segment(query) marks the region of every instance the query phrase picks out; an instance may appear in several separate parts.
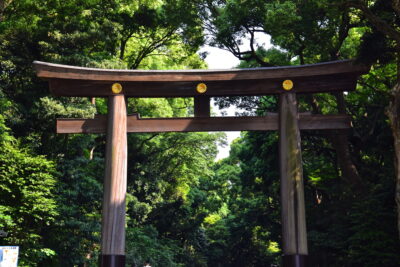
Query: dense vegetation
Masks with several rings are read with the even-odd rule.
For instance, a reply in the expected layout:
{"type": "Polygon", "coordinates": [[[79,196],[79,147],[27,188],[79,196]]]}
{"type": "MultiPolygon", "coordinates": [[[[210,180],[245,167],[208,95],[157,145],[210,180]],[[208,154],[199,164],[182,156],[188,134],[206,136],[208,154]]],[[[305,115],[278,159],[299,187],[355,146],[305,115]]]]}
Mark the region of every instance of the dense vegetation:
{"type": "MultiPolygon", "coordinates": [[[[0,237],[0,245],[20,245],[20,266],[96,266],[99,251],[101,199],[105,143],[105,135],[55,135],[54,124],[55,117],[90,117],[108,112],[106,99],[54,98],[50,96],[46,83],[36,78],[32,66],[33,59],[89,67],[144,69],[186,69],[207,67],[197,50],[205,42],[229,50],[242,61],[239,67],[251,67],[313,63],[354,57],[372,66],[370,73],[360,79],[356,92],[332,95],[320,94],[309,97],[299,96],[301,110],[316,113],[346,112],[352,116],[354,128],[346,137],[333,133],[303,132],[302,139],[310,259],[313,266],[400,266],[400,248],[396,202],[400,205],[400,119],[399,53],[400,49],[400,2],[395,0],[354,1],[302,0],[162,0],[152,1],[108,0],[74,0],[62,1],[2,0],[0,4],[0,229],[8,233],[7,237],[0,237]],[[269,34],[274,47],[270,49],[257,45],[255,36],[260,33],[269,34]]],[[[207,133],[133,134],[128,136],[127,262],[140,267],[147,259],[154,266],[269,266],[280,262],[280,218],[277,134],[272,132],[246,132],[232,144],[229,158],[216,162],[217,145],[224,142],[223,134],[207,133]]],[[[194,102],[189,99],[129,99],[128,112],[138,112],[145,117],[192,116],[194,102]]],[[[221,107],[235,105],[244,109],[243,113],[260,115],[277,110],[276,97],[216,98],[221,107]]]]}

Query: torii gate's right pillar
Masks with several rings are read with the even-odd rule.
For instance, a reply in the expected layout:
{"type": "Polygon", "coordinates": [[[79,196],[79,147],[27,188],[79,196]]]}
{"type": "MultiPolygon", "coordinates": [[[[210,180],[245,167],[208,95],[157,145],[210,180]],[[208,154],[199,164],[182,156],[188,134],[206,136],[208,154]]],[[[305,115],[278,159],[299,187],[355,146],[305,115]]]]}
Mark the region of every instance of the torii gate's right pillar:
{"type": "Polygon", "coordinates": [[[281,203],[282,213],[283,263],[283,267],[305,267],[305,259],[308,253],[304,198],[303,175],[300,140],[299,120],[296,97],[296,93],[281,93],[280,98],[279,125],[280,170],[281,180],[281,203]]]}

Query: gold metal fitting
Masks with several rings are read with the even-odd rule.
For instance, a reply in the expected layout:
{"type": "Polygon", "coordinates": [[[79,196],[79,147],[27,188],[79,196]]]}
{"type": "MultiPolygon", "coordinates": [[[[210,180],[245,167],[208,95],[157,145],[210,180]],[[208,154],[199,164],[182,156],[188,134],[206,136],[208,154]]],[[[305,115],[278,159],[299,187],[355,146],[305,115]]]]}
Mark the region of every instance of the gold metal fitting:
{"type": "Polygon", "coordinates": [[[117,94],[121,93],[122,89],[122,85],[119,83],[114,83],[111,88],[113,93],[116,94],[117,94]]]}
{"type": "Polygon", "coordinates": [[[205,93],[207,90],[207,85],[204,83],[199,83],[196,87],[196,91],[201,94],[205,93]]]}
{"type": "Polygon", "coordinates": [[[288,91],[292,89],[293,89],[294,84],[292,80],[286,80],[284,81],[283,81],[282,85],[283,89],[288,91]]]}

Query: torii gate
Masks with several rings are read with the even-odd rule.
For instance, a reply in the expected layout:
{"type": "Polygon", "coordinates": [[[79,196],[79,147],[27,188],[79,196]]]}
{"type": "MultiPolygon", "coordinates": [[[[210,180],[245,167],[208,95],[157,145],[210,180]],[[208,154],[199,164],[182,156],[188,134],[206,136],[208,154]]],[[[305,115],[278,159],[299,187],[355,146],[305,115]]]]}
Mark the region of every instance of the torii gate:
{"type": "Polygon", "coordinates": [[[306,228],[302,165],[300,141],[300,130],[336,130],[349,129],[351,125],[349,116],[344,114],[326,115],[298,114],[296,94],[342,91],[349,91],[355,89],[358,76],[369,71],[366,67],[347,60],[299,66],[227,70],[195,70],[173,71],[114,70],[85,68],[34,61],[38,77],[48,80],[51,93],[56,96],[83,97],[108,97],[108,116],[97,116],[93,119],[57,119],[57,133],[107,133],[106,155],[102,220],[102,233],[101,252],[99,263],[100,267],[116,267],[125,266],[125,203],[127,172],[127,133],[164,132],[231,131],[256,131],[279,130],[279,137],[281,189],[283,251],[283,266],[306,266],[305,259],[308,254],[306,228]],[[278,114],[254,117],[210,117],[210,97],[227,96],[260,96],[276,94],[280,97],[278,114]],[[138,114],[127,115],[125,97],[194,97],[194,118],[171,118],[141,119],[138,114]]]}

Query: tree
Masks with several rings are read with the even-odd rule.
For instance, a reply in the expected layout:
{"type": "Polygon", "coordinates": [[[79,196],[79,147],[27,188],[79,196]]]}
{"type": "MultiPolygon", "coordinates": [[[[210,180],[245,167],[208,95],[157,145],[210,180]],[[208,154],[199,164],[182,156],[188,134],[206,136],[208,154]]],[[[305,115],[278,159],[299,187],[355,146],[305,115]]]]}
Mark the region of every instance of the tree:
{"type": "Polygon", "coordinates": [[[119,58],[127,63],[128,68],[133,69],[138,68],[143,60],[148,57],[154,55],[160,56],[167,55],[183,58],[182,54],[178,56],[174,55],[173,46],[179,44],[185,48],[180,51],[188,56],[192,53],[196,52],[203,39],[201,24],[194,5],[187,1],[174,0],[172,1],[162,1],[158,2],[146,1],[146,3],[137,4],[133,4],[128,1],[118,1],[113,4],[112,8],[113,12],[111,21],[119,26],[119,58]]]}
{"type": "Polygon", "coordinates": [[[4,123],[4,117],[0,115],[0,199],[0,228],[7,233],[7,237],[2,237],[2,243],[5,245],[20,245],[20,260],[19,262],[21,266],[35,266],[39,263],[54,256],[56,252],[46,245],[43,235],[54,221],[57,215],[55,196],[53,189],[57,181],[54,163],[41,156],[32,155],[27,149],[21,147],[15,139],[10,135],[9,130],[4,123]]]}
{"type": "MultiPolygon", "coordinates": [[[[394,43],[372,29],[360,11],[355,10],[351,1],[339,1],[334,3],[326,1],[246,1],[246,5],[241,1],[203,1],[204,14],[209,16],[206,26],[211,36],[210,40],[212,44],[225,48],[242,60],[241,66],[270,66],[272,59],[276,60],[276,53],[265,53],[263,47],[257,47],[256,38],[257,33],[265,33],[270,35],[272,44],[289,59],[290,64],[304,64],[346,58],[379,58],[379,62],[370,73],[362,78],[356,92],[345,95],[315,95],[311,97],[299,97],[301,111],[311,110],[315,113],[347,112],[353,116],[354,130],[349,137],[331,134],[302,133],[302,146],[306,181],[308,225],[311,255],[324,255],[320,258],[311,258],[313,265],[332,266],[341,266],[350,262],[360,265],[377,264],[365,262],[358,256],[348,254],[349,249],[360,251],[368,250],[377,257],[370,262],[385,261],[387,266],[395,266],[399,260],[394,252],[398,247],[398,241],[390,237],[393,233],[393,213],[394,202],[389,200],[394,193],[390,186],[394,171],[390,164],[393,147],[389,143],[389,126],[384,115],[384,108],[389,102],[389,87],[395,82],[393,68],[395,64],[394,43]],[[392,252],[385,256],[379,245],[375,246],[373,235],[364,226],[372,222],[385,224],[385,246],[392,252]],[[366,196],[380,204],[382,221],[368,213],[365,208],[361,208],[366,196]],[[358,219],[338,222],[335,218],[342,218],[351,213],[362,215],[358,219]],[[359,246],[362,242],[372,246],[359,246]],[[353,203],[357,208],[349,210],[353,203]],[[387,174],[384,178],[379,179],[383,173],[387,174]],[[338,228],[331,226],[334,221],[338,228]],[[239,45],[247,43],[247,48],[239,45]],[[345,231],[350,227],[352,231],[345,231]],[[347,239],[350,234],[353,238],[347,239]]],[[[269,104],[274,102],[274,98],[231,98],[218,101],[221,105],[238,104],[242,107],[247,107],[246,113],[259,114],[272,111],[269,104]]],[[[392,14],[389,1],[372,1],[368,7],[377,16],[397,27],[397,17],[392,14]]],[[[375,61],[369,60],[365,65],[375,61]]],[[[255,148],[261,145],[257,142],[255,148]]]]}
{"type": "MultiPolygon", "coordinates": [[[[252,61],[256,62],[258,66],[264,66],[281,65],[293,59],[293,64],[303,64],[340,59],[354,56],[354,50],[345,49],[346,41],[352,33],[353,28],[357,26],[348,13],[348,9],[332,5],[327,1],[263,1],[253,0],[246,1],[246,5],[242,5],[241,1],[206,1],[206,14],[211,14],[207,25],[211,35],[211,44],[217,45],[230,51],[240,59],[247,62],[252,61]],[[257,47],[256,34],[269,34],[271,38],[271,43],[283,50],[288,60],[282,60],[278,63],[274,57],[274,53],[265,53],[261,47],[257,47]]],[[[338,154],[339,165],[345,179],[358,190],[362,189],[362,180],[351,157],[346,137],[342,136],[331,141],[338,154]]],[[[307,100],[313,113],[321,113],[315,98],[310,96],[307,100]]],[[[346,109],[344,98],[342,94],[336,94],[339,112],[344,113],[346,109]]]]}
{"type": "Polygon", "coordinates": [[[389,118],[394,140],[395,154],[396,180],[396,196],[398,220],[399,238],[400,236],[400,147],[400,83],[400,62],[398,56],[400,52],[400,35],[398,18],[400,15],[400,3],[398,0],[386,1],[379,0],[370,2],[364,1],[350,1],[342,2],[342,6],[352,7],[358,14],[361,19],[365,21],[371,26],[371,30],[364,35],[364,45],[360,53],[364,60],[370,63],[380,62],[381,63],[393,62],[398,66],[396,78],[390,92],[391,98],[390,102],[387,108],[387,115],[389,118]],[[380,53],[375,53],[378,49],[380,53]]]}
{"type": "MultiPolygon", "coordinates": [[[[57,256],[43,260],[30,253],[26,259],[34,265],[41,262],[47,266],[80,266],[93,263],[99,247],[100,203],[101,198],[102,164],[104,157],[104,136],[84,135],[55,135],[54,130],[55,117],[93,117],[96,113],[105,114],[107,110],[106,100],[100,98],[94,101],[84,98],[55,99],[49,96],[47,84],[37,79],[32,68],[32,60],[40,60],[75,65],[108,68],[140,68],[144,69],[187,68],[206,68],[203,60],[195,53],[203,39],[199,19],[192,3],[185,1],[83,1],[77,0],[66,2],[52,1],[38,2],[22,1],[7,1],[5,6],[1,5],[0,36],[0,92],[10,104],[10,108],[4,108],[5,123],[11,128],[10,132],[21,145],[28,147],[32,154],[51,159],[59,173],[57,182],[54,186],[54,218],[48,228],[37,236],[37,240],[42,240],[43,246],[57,256]]],[[[204,133],[186,135],[174,134],[130,136],[130,160],[138,163],[130,165],[128,211],[130,216],[128,233],[135,233],[147,225],[152,227],[148,219],[150,213],[163,208],[165,203],[178,201],[183,198],[185,206],[191,186],[197,186],[199,173],[206,174],[216,152],[215,144],[221,136],[204,133]],[[160,165],[148,160],[153,157],[160,161],[160,165]]],[[[145,116],[159,116],[186,115],[193,111],[192,100],[173,99],[165,100],[134,99],[129,101],[129,111],[135,110],[145,116]],[[154,106],[164,110],[160,113],[154,106]]],[[[186,232],[185,241],[201,232],[198,227],[186,232]]],[[[187,249],[178,256],[190,262],[190,255],[198,255],[187,249]]],[[[184,245],[173,236],[164,246],[184,245]]],[[[127,243],[135,243],[136,235],[128,235],[127,243]]],[[[153,238],[153,232],[144,231],[148,238],[153,238]]],[[[161,219],[153,215],[154,223],[161,219]]],[[[35,176],[31,179],[27,174],[26,179],[34,181],[35,176]]],[[[13,177],[8,173],[4,178],[13,177]]]]}

